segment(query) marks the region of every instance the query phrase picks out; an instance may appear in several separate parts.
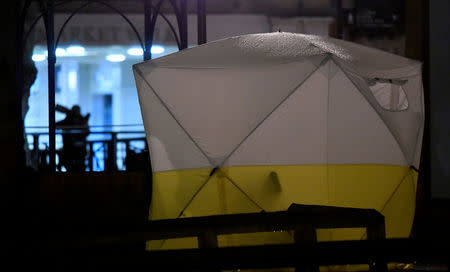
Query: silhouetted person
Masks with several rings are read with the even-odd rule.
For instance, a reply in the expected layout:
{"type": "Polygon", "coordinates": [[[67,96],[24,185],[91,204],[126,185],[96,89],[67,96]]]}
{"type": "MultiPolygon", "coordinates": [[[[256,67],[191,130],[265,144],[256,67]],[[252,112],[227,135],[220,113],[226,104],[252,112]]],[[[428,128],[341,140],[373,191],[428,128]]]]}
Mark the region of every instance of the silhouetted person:
{"type": "Polygon", "coordinates": [[[80,108],[78,105],[74,105],[70,110],[63,106],[57,105],[55,110],[66,114],[66,118],[56,123],[56,127],[63,130],[62,139],[63,137],[63,147],[60,153],[60,164],[64,166],[69,171],[85,171],[85,158],[87,153],[86,148],[86,139],[89,133],[89,129],[88,122],[90,114],[83,116],[82,117],[80,108]]]}

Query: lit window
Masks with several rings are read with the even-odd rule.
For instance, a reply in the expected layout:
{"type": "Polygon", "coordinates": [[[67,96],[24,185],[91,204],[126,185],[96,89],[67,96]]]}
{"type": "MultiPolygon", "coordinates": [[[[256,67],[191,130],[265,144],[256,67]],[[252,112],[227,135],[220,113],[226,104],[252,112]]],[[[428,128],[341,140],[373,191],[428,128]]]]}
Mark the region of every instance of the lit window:
{"type": "Polygon", "coordinates": [[[68,86],[70,90],[76,90],[77,88],[77,71],[73,70],[68,73],[68,86]]]}

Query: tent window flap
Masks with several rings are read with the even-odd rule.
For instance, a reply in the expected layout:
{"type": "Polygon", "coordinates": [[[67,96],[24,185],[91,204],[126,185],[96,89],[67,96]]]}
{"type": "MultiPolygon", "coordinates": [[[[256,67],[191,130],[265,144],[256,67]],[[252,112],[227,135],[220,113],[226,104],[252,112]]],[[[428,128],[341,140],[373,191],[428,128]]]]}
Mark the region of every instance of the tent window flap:
{"type": "Polygon", "coordinates": [[[407,110],[409,105],[407,97],[405,92],[402,86],[407,81],[399,80],[375,79],[368,81],[369,87],[372,93],[379,104],[383,109],[391,111],[402,111],[407,110]]]}

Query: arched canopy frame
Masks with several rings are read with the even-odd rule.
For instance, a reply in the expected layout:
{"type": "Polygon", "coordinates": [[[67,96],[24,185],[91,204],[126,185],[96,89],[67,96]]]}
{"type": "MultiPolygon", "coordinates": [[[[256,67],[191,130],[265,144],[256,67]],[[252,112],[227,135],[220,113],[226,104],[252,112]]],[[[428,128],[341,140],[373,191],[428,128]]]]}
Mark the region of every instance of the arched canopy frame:
{"type": "MultiPolygon", "coordinates": [[[[41,18],[44,20],[46,35],[48,58],[48,62],[49,124],[49,167],[50,171],[55,171],[56,167],[56,158],[55,141],[56,133],[55,110],[55,72],[56,56],[55,51],[64,29],[74,16],[92,3],[98,3],[108,8],[118,14],[129,24],[139,41],[140,45],[144,52],[143,58],[146,60],[151,59],[151,49],[153,41],[153,36],[157,18],[160,15],[168,24],[180,50],[187,48],[187,0],[168,0],[173,8],[178,25],[178,34],[175,28],[165,15],[161,11],[161,6],[165,0],[159,0],[157,4],[153,5],[151,0],[142,0],[145,6],[144,11],[145,21],[144,25],[145,39],[145,43],[136,28],[123,12],[109,3],[101,0],[78,0],[81,2],[86,2],[74,10],[65,21],[59,31],[55,41],[54,20],[54,8],[77,0],[72,1],[68,0],[63,1],[47,0],[49,1],[35,0],[26,0],[18,16],[18,26],[16,43],[18,47],[17,59],[19,64],[17,70],[17,97],[20,102],[22,98],[23,66],[23,53],[27,39],[41,18]],[[29,9],[33,1],[37,2],[40,6],[41,14],[34,19],[25,33],[25,23],[29,9]]],[[[22,109],[20,105],[17,108],[18,116],[18,128],[23,128],[23,119],[21,116],[22,109]]],[[[205,8],[198,10],[200,17],[205,18],[205,8]]],[[[206,27],[204,26],[199,26],[205,33],[199,33],[199,36],[206,37],[206,27]]],[[[204,0],[197,0],[202,3],[204,7],[204,0]]],[[[198,22],[205,24],[205,19],[198,22]]]]}

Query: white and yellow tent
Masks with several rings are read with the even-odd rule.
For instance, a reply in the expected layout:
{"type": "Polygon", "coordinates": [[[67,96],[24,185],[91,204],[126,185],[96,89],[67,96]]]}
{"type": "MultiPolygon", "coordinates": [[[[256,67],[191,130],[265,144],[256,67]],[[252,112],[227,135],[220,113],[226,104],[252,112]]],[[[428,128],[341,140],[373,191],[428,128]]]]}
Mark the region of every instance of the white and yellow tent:
{"type": "MultiPolygon", "coordinates": [[[[410,166],[418,168],[424,121],[421,63],[395,55],[336,39],[288,33],[272,33],[246,35],[224,39],[135,65],[134,71],[153,169],[153,195],[150,213],[150,220],[184,217],[285,210],[293,203],[365,208],[375,208],[386,217],[387,237],[409,237],[414,215],[417,174],[410,166]]],[[[291,242],[292,238],[288,232],[219,236],[219,245],[234,245],[291,242]]],[[[318,230],[318,240],[364,239],[364,230],[318,230]]],[[[197,247],[196,239],[182,239],[150,243],[151,248],[197,247]]]]}

